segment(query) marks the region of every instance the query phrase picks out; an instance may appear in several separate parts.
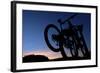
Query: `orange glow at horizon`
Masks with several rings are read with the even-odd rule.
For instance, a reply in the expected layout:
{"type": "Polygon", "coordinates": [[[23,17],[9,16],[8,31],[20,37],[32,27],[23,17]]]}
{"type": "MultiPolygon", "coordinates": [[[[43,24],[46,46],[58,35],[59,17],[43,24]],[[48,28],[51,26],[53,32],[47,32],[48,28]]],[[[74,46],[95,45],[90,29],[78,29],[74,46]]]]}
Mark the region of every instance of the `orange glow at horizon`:
{"type": "Polygon", "coordinates": [[[31,54],[36,55],[42,55],[48,57],[50,59],[62,58],[62,56],[60,52],[46,51],[48,50],[44,51],[37,51],[25,52],[23,53],[23,57],[29,55],[33,55],[31,54]]]}
{"type": "MultiPolygon", "coordinates": [[[[50,59],[62,58],[62,56],[60,52],[54,52],[48,49],[49,50],[45,50],[41,51],[42,50],[34,51],[34,50],[30,52],[23,52],[23,57],[29,55],[42,55],[48,57],[50,59]]],[[[70,51],[67,49],[65,51],[70,58],[71,56],[70,51]]],[[[78,50],[79,56],[83,56],[81,50],[78,50]]]]}

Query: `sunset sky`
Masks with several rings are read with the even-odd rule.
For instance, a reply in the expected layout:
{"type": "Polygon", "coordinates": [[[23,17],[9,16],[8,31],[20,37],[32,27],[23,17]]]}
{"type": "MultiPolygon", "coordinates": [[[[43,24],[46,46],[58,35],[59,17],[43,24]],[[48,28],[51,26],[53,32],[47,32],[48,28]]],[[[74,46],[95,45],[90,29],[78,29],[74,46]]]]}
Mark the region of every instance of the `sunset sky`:
{"type": "MultiPolygon", "coordinates": [[[[44,55],[48,57],[50,59],[59,58],[63,56],[59,53],[61,52],[54,52],[48,48],[48,47],[44,39],[44,31],[47,25],[49,24],[53,24],[57,26],[58,28],[59,26],[59,22],[58,24],[57,19],[62,18],[60,19],[64,20],[74,14],[76,13],[68,12],[58,12],[42,11],[37,11],[27,10],[23,10],[23,16],[22,14],[23,20],[23,26],[22,30],[23,28],[22,32],[23,30],[22,35],[23,36],[22,39],[23,37],[22,42],[23,56],[31,54],[40,55],[44,55]]],[[[90,45],[91,40],[90,35],[91,35],[90,31],[91,33],[90,29],[91,31],[90,27],[92,26],[90,26],[91,22],[90,24],[91,15],[88,13],[79,13],[79,15],[77,15],[73,20],[72,18],[72,22],[74,25],[79,24],[83,24],[83,34],[86,41],[86,43],[89,49],[91,48],[90,45]]],[[[67,27],[67,24],[63,26],[63,27],[67,27]]],[[[68,54],[70,55],[69,51],[68,54]]]]}

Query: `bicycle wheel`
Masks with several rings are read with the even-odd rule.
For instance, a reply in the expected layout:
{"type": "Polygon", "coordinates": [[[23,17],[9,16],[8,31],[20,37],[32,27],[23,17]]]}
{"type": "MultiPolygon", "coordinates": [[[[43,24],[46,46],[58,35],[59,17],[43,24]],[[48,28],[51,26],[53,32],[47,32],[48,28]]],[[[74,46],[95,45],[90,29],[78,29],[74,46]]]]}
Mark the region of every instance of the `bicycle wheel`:
{"type": "Polygon", "coordinates": [[[57,43],[60,44],[56,41],[53,41],[53,39],[52,35],[59,35],[60,33],[60,31],[55,25],[51,24],[50,24],[45,28],[44,33],[44,37],[47,45],[51,50],[55,52],[59,52],[60,50],[59,45],[57,45],[57,43]]]}

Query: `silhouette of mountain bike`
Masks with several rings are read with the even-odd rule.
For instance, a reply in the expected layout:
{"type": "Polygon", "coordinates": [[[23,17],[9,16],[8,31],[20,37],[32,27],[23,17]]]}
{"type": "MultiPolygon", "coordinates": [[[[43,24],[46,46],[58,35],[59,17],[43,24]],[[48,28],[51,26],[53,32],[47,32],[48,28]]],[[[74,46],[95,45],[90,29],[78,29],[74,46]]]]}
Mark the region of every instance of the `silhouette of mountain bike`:
{"type": "Polygon", "coordinates": [[[47,44],[47,45],[52,51],[57,52],[61,52],[61,53],[63,57],[64,58],[68,57],[65,50],[64,49],[64,48],[68,48],[69,49],[72,56],[73,57],[78,57],[79,54],[78,51],[80,49],[84,57],[88,57],[90,54],[88,50],[87,46],[85,42],[84,37],[82,33],[83,27],[83,25],[73,25],[71,21],[71,19],[72,19],[78,15],[79,14],[75,14],[71,16],[64,21],[63,21],[60,19],[58,19],[58,23],[60,24],[60,27],[55,26],[54,24],[50,24],[47,26],[46,27],[44,33],[45,40],[47,44]],[[64,24],[66,23],[68,24],[68,28],[65,28],[65,29],[61,26],[64,24]]]}

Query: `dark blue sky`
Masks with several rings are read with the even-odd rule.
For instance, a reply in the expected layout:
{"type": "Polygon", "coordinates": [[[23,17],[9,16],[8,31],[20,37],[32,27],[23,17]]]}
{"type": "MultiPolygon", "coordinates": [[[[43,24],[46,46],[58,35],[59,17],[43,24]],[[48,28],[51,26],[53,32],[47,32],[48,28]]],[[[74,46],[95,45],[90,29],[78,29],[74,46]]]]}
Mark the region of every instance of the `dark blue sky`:
{"type": "MultiPolygon", "coordinates": [[[[64,20],[74,14],[76,13],[68,12],[58,12],[38,11],[27,10],[23,10],[23,33],[22,31],[23,37],[23,41],[22,39],[23,45],[22,44],[23,48],[23,51],[24,53],[27,52],[44,51],[49,51],[48,47],[47,46],[44,39],[44,30],[48,24],[52,24],[50,23],[54,24],[59,27],[59,22],[58,24],[57,19],[62,18],[60,19],[64,20]]],[[[90,33],[91,35],[90,31],[91,29],[90,30],[91,25],[90,27],[91,22],[90,24],[91,15],[88,13],[79,13],[79,15],[77,15],[73,20],[72,18],[72,23],[75,25],[79,24],[83,24],[83,34],[87,44],[88,48],[90,48],[90,33]]],[[[62,26],[64,27],[68,25],[66,24],[64,25],[62,26]]]]}

